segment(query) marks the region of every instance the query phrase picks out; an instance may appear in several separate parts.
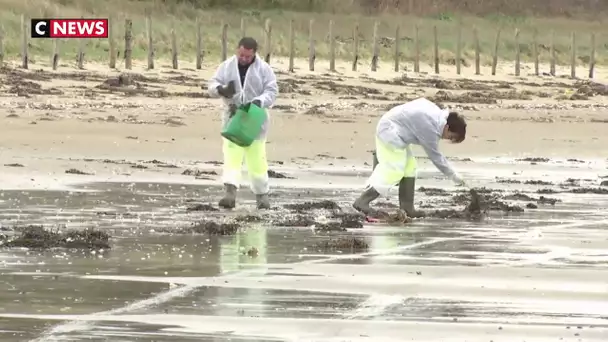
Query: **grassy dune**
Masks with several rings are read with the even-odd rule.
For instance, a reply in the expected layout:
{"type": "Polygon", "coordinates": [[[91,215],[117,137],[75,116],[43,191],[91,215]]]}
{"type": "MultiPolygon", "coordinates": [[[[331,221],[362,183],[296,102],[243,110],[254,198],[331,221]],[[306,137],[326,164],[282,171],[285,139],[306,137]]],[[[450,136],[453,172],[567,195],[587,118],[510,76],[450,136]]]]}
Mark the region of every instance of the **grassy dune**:
{"type": "MultiPolygon", "coordinates": [[[[330,19],[334,19],[337,54],[337,58],[351,60],[353,56],[352,40],[354,24],[358,22],[360,26],[360,55],[366,61],[371,59],[373,23],[376,19],[380,22],[381,60],[393,59],[395,28],[401,26],[401,52],[403,61],[412,60],[414,48],[413,27],[418,24],[423,63],[431,63],[433,54],[433,26],[437,25],[439,34],[440,60],[444,63],[453,63],[456,49],[456,33],[457,17],[447,4],[456,2],[447,0],[428,0],[428,3],[443,3],[442,7],[425,8],[418,0],[413,0],[414,7],[409,8],[409,1],[392,1],[400,6],[391,7],[391,1],[373,0],[300,0],[250,0],[259,10],[246,9],[243,1],[219,0],[145,1],[121,0],[0,0],[0,23],[3,27],[5,60],[18,59],[20,55],[20,20],[22,13],[29,17],[107,17],[111,14],[115,19],[114,31],[119,51],[124,45],[124,18],[133,19],[134,58],[144,60],[147,55],[147,42],[145,26],[145,12],[152,16],[154,48],[157,58],[166,59],[170,56],[170,34],[172,25],[177,31],[180,60],[195,61],[195,30],[197,17],[203,24],[205,61],[217,61],[221,52],[220,27],[223,22],[229,24],[229,50],[233,47],[239,38],[241,17],[247,18],[247,34],[258,38],[264,52],[263,26],[266,19],[272,19],[272,48],[274,55],[286,56],[289,51],[289,21],[295,21],[296,53],[300,58],[308,55],[308,21],[315,18],[314,34],[318,59],[327,58],[329,50],[328,28],[330,19]],[[231,11],[220,7],[232,6],[231,11]]],[[[539,32],[541,61],[548,62],[551,31],[555,31],[555,45],[559,64],[569,64],[571,33],[576,32],[578,42],[577,54],[580,64],[587,64],[590,53],[590,37],[592,32],[596,32],[597,50],[596,60],[600,64],[608,62],[608,20],[594,20],[580,9],[581,18],[537,18],[520,14],[494,14],[479,7],[468,12],[477,14],[462,14],[463,28],[463,56],[467,63],[472,63],[474,56],[473,26],[478,28],[482,54],[482,64],[490,63],[497,28],[502,27],[502,37],[499,50],[500,60],[513,60],[515,55],[515,29],[521,30],[519,42],[523,60],[530,61],[533,55],[532,37],[535,29],[539,32]]],[[[107,39],[86,41],[85,60],[107,61],[109,46],[107,39]]],[[[30,57],[36,62],[51,60],[52,40],[32,39],[29,44],[30,57]]],[[[61,63],[75,61],[78,42],[74,40],[64,40],[60,42],[61,63]]],[[[513,13],[525,3],[519,0],[507,1],[513,13]]],[[[547,7],[546,12],[558,12],[554,7],[547,7]]],[[[527,0],[532,5],[537,0],[527,0]]],[[[503,0],[493,0],[499,4],[503,0]]]]}

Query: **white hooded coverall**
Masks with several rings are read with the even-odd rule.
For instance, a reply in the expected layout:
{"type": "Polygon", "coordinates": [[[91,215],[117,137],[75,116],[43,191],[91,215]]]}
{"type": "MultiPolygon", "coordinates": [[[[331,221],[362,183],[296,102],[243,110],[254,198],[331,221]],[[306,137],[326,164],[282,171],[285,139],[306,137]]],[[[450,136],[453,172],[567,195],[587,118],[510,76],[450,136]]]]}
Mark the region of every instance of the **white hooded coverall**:
{"type": "MultiPolygon", "coordinates": [[[[278,87],[276,77],[271,67],[257,54],[255,59],[248,69],[242,86],[238,66],[238,57],[233,56],[220,64],[214,75],[208,82],[208,91],[211,97],[219,97],[220,95],[216,89],[220,86],[226,86],[230,81],[234,82],[236,93],[231,99],[223,98],[225,106],[222,117],[222,129],[226,126],[230,118],[230,103],[238,107],[256,100],[260,101],[262,107],[267,111],[274,103],[278,94],[278,87]]],[[[259,137],[253,144],[247,147],[241,147],[223,138],[223,153],[224,157],[223,178],[223,183],[233,185],[238,188],[240,183],[242,163],[244,158],[248,170],[252,191],[257,195],[269,193],[268,172],[265,144],[269,126],[269,117],[267,117],[259,137]]]]}
{"type": "Polygon", "coordinates": [[[438,144],[447,121],[448,111],[440,108],[432,102],[424,98],[420,98],[393,108],[383,115],[379,121],[376,132],[376,149],[378,164],[368,180],[367,186],[371,186],[383,196],[388,197],[391,188],[397,184],[404,177],[416,177],[416,162],[409,145],[415,144],[421,146],[435,166],[447,177],[457,183],[462,182],[462,178],[452,167],[443,154],[439,151],[438,144]]]}

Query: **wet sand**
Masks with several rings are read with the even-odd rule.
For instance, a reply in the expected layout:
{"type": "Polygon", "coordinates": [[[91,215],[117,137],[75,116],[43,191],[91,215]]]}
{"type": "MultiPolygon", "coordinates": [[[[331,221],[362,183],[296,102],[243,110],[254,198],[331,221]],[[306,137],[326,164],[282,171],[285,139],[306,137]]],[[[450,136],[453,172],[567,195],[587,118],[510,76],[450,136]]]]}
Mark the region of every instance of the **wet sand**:
{"type": "MultiPolygon", "coordinates": [[[[3,174],[0,213],[3,234],[10,234],[10,227],[38,224],[79,229],[93,226],[112,235],[110,250],[48,250],[2,249],[0,336],[1,341],[115,340],[134,341],[404,341],[605,341],[608,336],[606,286],[608,206],[608,187],[601,185],[608,177],[605,149],[606,96],[594,95],[588,100],[567,101],[535,97],[528,100],[506,100],[499,104],[456,103],[470,119],[471,137],[460,146],[441,146],[474,187],[486,187],[497,198],[524,211],[495,210],[482,221],[428,218],[397,226],[373,224],[331,231],[321,229],[336,210],[309,210],[299,213],[284,206],[331,199],[346,213],[370,172],[374,123],[387,105],[404,93],[449,91],[458,95],[472,83],[458,80],[458,90],[424,86],[417,79],[400,86],[384,84],[381,72],[375,81],[348,74],[327,76],[320,72],[316,80],[279,74],[281,81],[296,83],[300,88],[285,91],[274,112],[269,148],[272,170],[285,177],[273,179],[273,211],[257,213],[245,179],[237,211],[191,210],[196,203],[215,206],[220,193],[220,166],[218,101],[192,95],[125,94],[126,89],[95,88],[113,75],[65,76],[7,74],[23,88],[35,82],[62,90],[63,94],[16,96],[9,83],[1,89],[5,124],[0,140],[3,174]],[[188,227],[203,220],[225,220],[245,215],[261,217],[260,222],[245,222],[231,235],[192,234],[188,227]],[[275,219],[305,214],[314,221],[305,227],[287,227],[275,219]],[[340,85],[376,87],[378,92],[353,88],[337,91],[340,85]],[[329,243],[350,239],[359,243],[328,248],[329,243]],[[512,109],[518,106],[547,108],[543,109],[512,109]]],[[[462,191],[443,179],[426,159],[422,158],[416,203],[426,210],[460,210],[462,191]]],[[[127,89],[199,94],[198,83],[209,76],[187,72],[182,75],[155,71],[145,76],[163,77],[163,81],[138,80],[127,89]]],[[[580,93],[581,85],[527,85],[512,77],[508,91],[532,87],[538,91],[580,93]]],[[[491,99],[498,86],[485,87],[481,77],[475,87],[491,99]]]]}

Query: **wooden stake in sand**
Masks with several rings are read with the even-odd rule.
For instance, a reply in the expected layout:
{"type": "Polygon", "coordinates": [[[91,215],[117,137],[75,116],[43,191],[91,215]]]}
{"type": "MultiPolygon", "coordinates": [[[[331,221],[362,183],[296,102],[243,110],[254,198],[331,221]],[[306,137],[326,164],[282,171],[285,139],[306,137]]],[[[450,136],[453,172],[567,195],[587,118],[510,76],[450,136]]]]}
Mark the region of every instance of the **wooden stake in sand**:
{"type": "Polygon", "coordinates": [[[434,66],[435,74],[439,74],[440,73],[439,66],[439,49],[438,34],[438,30],[436,24],[433,29],[434,45],[434,66]]]}
{"type": "Polygon", "coordinates": [[[246,36],[246,21],[245,17],[241,17],[240,27],[241,37],[242,38],[246,36]]]}
{"type": "Polygon", "coordinates": [[[475,49],[475,75],[481,75],[480,66],[480,43],[479,39],[478,30],[475,26],[473,30],[475,49]]]}
{"type": "Polygon", "coordinates": [[[494,76],[496,75],[496,71],[497,67],[498,59],[499,46],[500,42],[501,28],[498,28],[495,40],[493,57],[491,75],[494,76]]]}
{"type": "MultiPolygon", "coordinates": [[[[78,48],[77,61],[77,65],[78,69],[84,69],[84,64],[85,48],[86,40],[81,38],[79,40],[78,48]]],[[[81,17],[82,20],[85,17],[81,17]]]]}
{"type": "Polygon", "coordinates": [[[401,26],[397,25],[395,33],[395,47],[394,66],[394,70],[395,72],[399,72],[400,66],[400,47],[401,43],[400,32],[400,27],[401,26]]]}
{"type": "Polygon", "coordinates": [[[357,71],[358,64],[359,58],[359,23],[356,23],[353,32],[353,56],[352,71],[357,71]]]}
{"type": "Polygon", "coordinates": [[[520,52],[519,37],[520,33],[519,29],[515,29],[515,50],[516,48],[515,55],[515,76],[520,76],[520,65],[521,57],[520,52]]]}
{"type": "Polygon", "coordinates": [[[202,69],[203,57],[203,51],[202,30],[202,26],[200,21],[197,17],[196,24],[196,69],[198,70],[202,69]]]}
{"type": "Polygon", "coordinates": [[[533,44],[534,64],[534,71],[536,76],[540,76],[539,63],[538,34],[538,30],[539,29],[535,28],[533,36],[533,44]]]}
{"type": "Polygon", "coordinates": [[[576,37],[576,33],[572,31],[571,36],[571,78],[576,78],[576,60],[577,50],[576,37]]]}
{"type": "Polygon", "coordinates": [[[591,37],[591,49],[589,63],[589,77],[590,79],[594,78],[595,59],[596,49],[596,34],[592,32],[591,37]]]}
{"type": "Polygon", "coordinates": [[[420,71],[420,51],[419,32],[419,28],[417,24],[414,27],[414,51],[415,49],[414,56],[414,72],[419,73],[420,71]]]}
{"type": "Polygon", "coordinates": [[[22,62],[21,67],[24,69],[28,69],[28,64],[29,60],[28,55],[28,27],[25,15],[21,14],[21,34],[22,38],[21,45],[21,52],[22,62]]]}
{"type": "Polygon", "coordinates": [[[2,25],[0,25],[0,68],[3,64],[4,60],[4,29],[2,25]]]}
{"type": "Polygon", "coordinates": [[[336,71],[335,66],[335,39],[333,29],[334,31],[334,21],[330,19],[329,26],[329,35],[330,55],[330,66],[329,68],[331,72],[335,72],[336,71]]]}
{"type": "Polygon", "coordinates": [[[550,75],[552,76],[556,76],[556,61],[555,40],[555,32],[551,31],[550,52],[550,75]]]}
{"type": "Polygon", "coordinates": [[[295,47],[295,35],[294,20],[292,19],[290,20],[289,47],[289,62],[288,71],[292,73],[294,72],[295,47]]]}
{"type": "Polygon", "coordinates": [[[224,61],[227,59],[227,52],[228,28],[228,24],[224,23],[222,23],[221,28],[221,60],[224,61]]]}
{"type": "Polygon", "coordinates": [[[114,20],[111,16],[109,19],[109,30],[108,34],[109,48],[109,66],[111,69],[115,69],[116,67],[117,51],[115,44],[114,33],[114,20]]]}
{"type": "Polygon", "coordinates": [[[457,75],[461,75],[461,71],[462,49],[462,18],[459,18],[457,28],[457,37],[456,58],[456,69],[457,75]]]}
{"type": "Polygon", "coordinates": [[[371,71],[373,72],[377,71],[379,57],[378,32],[379,24],[377,21],[374,23],[373,34],[373,48],[371,66],[371,71]]]}
{"type": "Polygon", "coordinates": [[[270,64],[270,60],[272,52],[272,43],[271,39],[272,35],[272,24],[270,18],[268,18],[265,23],[265,30],[264,28],[265,34],[265,47],[266,51],[265,58],[266,63],[270,64]]]}
{"type": "Polygon", "coordinates": [[[309,24],[309,71],[314,71],[315,69],[315,63],[316,55],[315,48],[314,35],[313,37],[314,31],[314,19],[310,19],[309,24]]]}
{"type": "Polygon", "coordinates": [[[171,30],[171,43],[172,49],[171,47],[172,53],[172,68],[174,69],[178,69],[178,47],[176,34],[175,25],[176,24],[172,23],[171,30]]]}
{"type": "Polygon", "coordinates": [[[52,68],[53,70],[57,70],[59,58],[59,41],[56,37],[54,40],[53,38],[53,50],[51,58],[51,62],[52,68]]]}
{"type": "Polygon", "coordinates": [[[124,54],[125,62],[125,69],[130,70],[132,69],[132,20],[128,19],[125,19],[125,50],[124,54]]]}
{"type": "Polygon", "coordinates": [[[146,19],[146,29],[148,44],[148,52],[147,56],[148,60],[148,70],[150,70],[154,69],[154,49],[153,44],[152,27],[152,23],[151,16],[147,14],[146,19]]]}

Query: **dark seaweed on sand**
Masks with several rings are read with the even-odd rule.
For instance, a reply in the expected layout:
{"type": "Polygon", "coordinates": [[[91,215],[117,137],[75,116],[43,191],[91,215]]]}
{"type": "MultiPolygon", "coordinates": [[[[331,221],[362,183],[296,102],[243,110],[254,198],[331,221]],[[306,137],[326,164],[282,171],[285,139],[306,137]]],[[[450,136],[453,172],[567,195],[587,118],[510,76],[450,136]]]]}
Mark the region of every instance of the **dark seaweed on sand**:
{"type": "Polygon", "coordinates": [[[193,223],[191,226],[183,228],[177,232],[182,234],[186,233],[197,234],[220,235],[233,235],[237,232],[240,227],[239,223],[235,222],[220,223],[213,221],[205,220],[193,223]]]}
{"type": "Polygon", "coordinates": [[[285,204],[284,208],[292,210],[301,212],[302,211],[307,211],[324,209],[327,210],[341,210],[340,206],[336,202],[329,200],[324,200],[320,201],[299,203],[285,204]]]}
{"type": "Polygon", "coordinates": [[[366,250],[369,248],[369,244],[363,238],[355,236],[330,236],[326,240],[320,241],[312,247],[316,249],[327,250],[342,250],[357,251],[366,250]]]}
{"type": "Polygon", "coordinates": [[[66,248],[71,249],[110,249],[109,238],[109,234],[103,231],[92,229],[62,231],[56,230],[48,230],[39,225],[30,225],[25,227],[15,229],[16,235],[12,237],[2,236],[3,246],[8,247],[22,247],[34,249],[66,248]]]}

